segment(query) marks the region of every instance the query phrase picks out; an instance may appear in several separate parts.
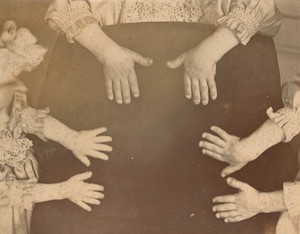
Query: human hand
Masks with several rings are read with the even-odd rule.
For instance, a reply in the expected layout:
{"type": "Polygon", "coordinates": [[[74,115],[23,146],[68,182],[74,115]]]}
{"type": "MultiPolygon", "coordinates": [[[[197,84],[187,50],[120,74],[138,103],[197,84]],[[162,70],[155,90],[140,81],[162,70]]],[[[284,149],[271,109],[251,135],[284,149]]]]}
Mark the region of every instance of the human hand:
{"type": "Polygon", "coordinates": [[[226,195],[215,197],[213,200],[214,203],[223,203],[213,206],[213,212],[215,212],[218,219],[222,218],[226,223],[231,222],[239,222],[243,220],[248,219],[263,211],[261,210],[262,205],[262,194],[252,187],[247,184],[237,180],[233,178],[228,178],[227,181],[228,185],[239,190],[239,192],[235,194],[231,195],[226,195]]]}
{"type": "Polygon", "coordinates": [[[118,104],[123,104],[121,103],[129,104],[131,101],[131,95],[136,98],[140,95],[139,87],[134,65],[136,63],[143,66],[148,67],[152,65],[153,61],[152,59],[143,57],[143,56],[131,50],[125,48],[113,43],[108,52],[97,56],[98,60],[103,63],[103,67],[105,78],[107,94],[109,99],[111,100],[115,99],[118,104]]]}
{"type": "Polygon", "coordinates": [[[176,69],[182,65],[184,65],[184,90],[186,98],[193,99],[194,104],[198,105],[202,102],[203,105],[207,105],[209,101],[209,93],[212,100],[215,100],[217,97],[217,89],[215,80],[216,68],[216,64],[218,60],[213,57],[211,51],[209,51],[208,43],[200,43],[198,46],[182,54],[174,60],[167,62],[167,66],[172,69],[176,69]]]}
{"type": "Polygon", "coordinates": [[[294,110],[298,110],[300,106],[300,90],[299,90],[294,94],[293,103],[293,108],[294,110]]]}
{"type": "Polygon", "coordinates": [[[62,189],[63,197],[67,199],[68,199],[82,208],[87,211],[91,211],[91,207],[87,204],[98,205],[100,204],[100,199],[104,199],[104,194],[101,192],[104,191],[104,187],[100,185],[97,184],[87,183],[83,181],[88,179],[92,176],[92,172],[86,172],[74,176],[70,178],[70,179],[63,183],[62,189]]]}
{"type": "Polygon", "coordinates": [[[110,152],[112,151],[112,147],[104,143],[110,142],[112,141],[112,137],[99,135],[107,131],[107,129],[103,127],[104,128],[99,128],[94,130],[88,131],[80,131],[74,140],[74,143],[72,149],[71,149],[75,157],[81,161],[84,165],[88,166],[90,165],[90,161],[87,156],[90,156],[94,158],[105,160],[105,161],[109,159],[109,157],[104,153],[99,151],[110,152]]]}
{"type": "Polygon", "coordinates": [[[200,141],[199,145],[202,149],[202,153],[220,161],[225,162],[229,164],[226,168],[221,171],[221,176],[224,177],[234,172],[239,170],[245,166],[249,162],[255,159],[256,157],[255,153],[251,147],[238,137],[229,134],[219,127],[214,126],[210,128],[216,135],[208,133],[203,133],[202,136],[205,140],[200,141]]]}

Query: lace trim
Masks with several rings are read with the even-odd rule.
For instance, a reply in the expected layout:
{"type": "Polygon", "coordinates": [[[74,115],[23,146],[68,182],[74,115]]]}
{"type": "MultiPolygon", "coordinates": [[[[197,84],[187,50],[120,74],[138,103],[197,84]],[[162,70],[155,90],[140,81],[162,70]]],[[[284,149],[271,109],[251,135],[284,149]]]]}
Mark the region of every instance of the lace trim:
{"type": "Polygon", "coordinates": [[[5,165],[12,167],[14,167],[25,160],[28,156],[28,151],[33,144],[29,139],[25,138],[15,139],[10,131],[6,130],[8,131],[5,131],[4,135],[0,140],[0,164],[5,165]]]}
{"type": "Polygon", "coordinates": [[[237,36],[242,44],[246,45],[253,35],[255,35],[259,28],[259,22],[254,15],[248,12],[242,7],[234,7],[227,16],[225,16],[218,20],[217,25],[222,25],[227,27],[234,31],[237,36]]]}
{"type": "Polygon", "coordinates": [[[285,137],[284,142],[288,142],[292,140],[292,138],[300,132],[300,108],[296,111],[290,108],[285,107],[281,109],[274,113],[272,108],[267,109],[267,114],[272,121],[280,127],[284,131],[285,137]]]}
{"type": "Polygon", "coordinates": [[[62,33],[66,35],[67,38],[70,43],[74,42],[73,38],[84,29],[87,25],[95,23],[97,24],[97,20],[94,18],[87,5],[86,4],[82,4],[79,2],[74,2],[74,3],[67,6],[64,10],[56,12],[55,13],[51,19],[55,23],[62,33]]]}
{"type": "Polygon", "coordinates": [[[197,0],[176,0],[178,1],[170,0],[137,0],[133,1],[127,0],[124,4],[121,15],[121,22],[124,23],[149,22],[192,22],[197,23],[201,22],[201,17],[203,14],[201,6],[201,1],[197,0]]]}

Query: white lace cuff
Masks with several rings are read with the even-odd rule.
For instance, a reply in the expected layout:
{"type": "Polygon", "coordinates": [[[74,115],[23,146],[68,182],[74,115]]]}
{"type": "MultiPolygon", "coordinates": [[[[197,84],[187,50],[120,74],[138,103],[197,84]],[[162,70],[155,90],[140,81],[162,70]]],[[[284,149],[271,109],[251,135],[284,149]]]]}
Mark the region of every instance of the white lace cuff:
{"type": "Polygon", "coordinates": [[[6,182],[6,183],[8,190],[8,192],[9,204],[13,206],[23,207],[25,209],[32,210],[33,204],[33,197],[32,192],[34,187],[37,182],[32,180],[33,181],[26,181],[10,180],[6,182]]]}
{"type": "Polygon", "coordinates": [[[97,20],[95,19],[93,15],[90,11],[88,5],[84,2],[73,2],[64,9],[57,11],[55,11],[48,20],[51,20],[59,29],[59,31],[66,35],[67,40],[71,43],[75,42],[74,41],[73,38],[83,30],[87,25],[95,23],[97,24],[97,20]]]}
{"type": "Polygon", "coordinates": [[[286,206],[288,210],[289,215],[292,217],[299,216],[300,214],[300,183],[298,182],[287,182],[283,184],[283,188],[284,200],[286,206]]]}
{"type": "Polygon", "coordinates": [[[274,113],[272,108],[267,109],[267,114],[272,121],[280,127],[283,131],[285,135],[285,137],[284,142],[288,142],[292,140],[295,135],[299,134],[300,130],[300,108],[296,111],[290,108],[284,107],[286,108],[279,109],[276,113],[275,111],[274,113]]]}
{"type": "Polygon", "coordinates": [[[254,14],[252,14],[245,9],[241,7],[234,7],[229,13],[229,14],[221,18],[217,21],[217,25],[219,25],[227,27],[231,29],[235,34],[239,40],[241,44],[246,45],[249,41],[253,35],[255,35],[259,28],[259,23],[254,14]]]}

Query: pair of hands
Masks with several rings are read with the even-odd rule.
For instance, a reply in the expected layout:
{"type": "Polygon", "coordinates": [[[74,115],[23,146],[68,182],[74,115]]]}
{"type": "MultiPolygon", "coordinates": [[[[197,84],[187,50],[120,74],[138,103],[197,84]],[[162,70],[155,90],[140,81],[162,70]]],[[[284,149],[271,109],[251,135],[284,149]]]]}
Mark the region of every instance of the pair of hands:
{"type": "MultiPolygon", "coordinates": [[[[91,172],[84,172],[86,173],[79,174],[72,177],[62,184],[64,197],[68,199],[82,208],[87,211],[91,211],[91,205],[100,205],[100,199],[104,199],[104,193],[103,195],[104,187],[97,184],[83,182],[88,179],[91,178],[92,174],[91,172]]],[[[75,157],[82,162],[85,166],[90,166],[89,156],[98,159],[107,160],[109,159],[108,155],[103,152],[112,152],[112,147],[106,144],[112,141],[112,136],[100,135],[108,131],[104,127],[89,131],[79,131],[77,137],[76,142],[76,146],[72,151],[75,157]]]]}
{"type": "MultiPolygon", "coordinates": [[[[241,169],[249,162],[253,160],[257,157],[255,153],[244,141],[238,137],[229,134],[219,127],[214,126],[210,129],[216,134],[207,133],[203,133],[202,136],[205,140],[200,141],[199,146],[203,148],[201,152],[219,161],[225,162],[230,165],[221,171],[221,176],[225,177],[241,169]]],[[[213,206],[213,212],[216,212],[216,218],[223,219],[226,223],[231,222],[238,222],[252,217],[261,212],[261,201],[260,199],[261,193],[247,184],[232,178],[227,178],[227,184],[230,186],[239,190],[239,192],[235,194],[215,197],[213,200],[214,203],[223,203],[213,206]]]]}
{"type": "MultiPolygon", "coordinates": [[[[120,46],[115,43],[110,50],[109,56],[98,58],[99,61],[103,63],[107,94],[110,101],[115,99],[118,104],[124,103],[128,105],[131,101],[131,96],[136,98],[139,97],[140,93],[138,82],[134,66],[135,63],[147,67],[152,66],[153,60],[145,57],[133,51],[120,46]]],[[[184,53],[177,58],[171,61],[169,61],[165,64],[171,69],[175,69],[184,64],[184,89],[185,95],[188,99],[192,99],[195,104],[200,104],[207,105],[209,101],[209,93],[212,100],[217,99],[217,90],[215,81],[216,67],[216,61],[208,56],[211,53],[205,45],[201,44],[196,47],[184,53]]]]}

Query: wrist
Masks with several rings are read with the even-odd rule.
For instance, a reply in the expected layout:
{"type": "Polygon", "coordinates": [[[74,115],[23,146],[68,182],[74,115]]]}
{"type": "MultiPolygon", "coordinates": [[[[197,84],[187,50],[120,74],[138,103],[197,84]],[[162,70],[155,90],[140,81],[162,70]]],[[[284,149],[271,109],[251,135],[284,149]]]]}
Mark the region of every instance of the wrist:
{"type": "Polygon", "coordinates": [[[211,56],[211,59],[213,59],[213,61],[218,62],[226,53],[237,45],[239,44],[239,42],[236,38],[232,31],[226,28],[222,27],[220,27],[209,37],[204,40],[201,44],[203,43],[207,49],[207,54],[211,56]]]}
{"type": "Polygon", "coordinates": [[[78,143],[79,133],[76,131],[71,129],[67,129],[69,130],[66,130],[65,136],[63,141],[63,145],[68,149],[72,151],[76,149],[78,143]]]}

